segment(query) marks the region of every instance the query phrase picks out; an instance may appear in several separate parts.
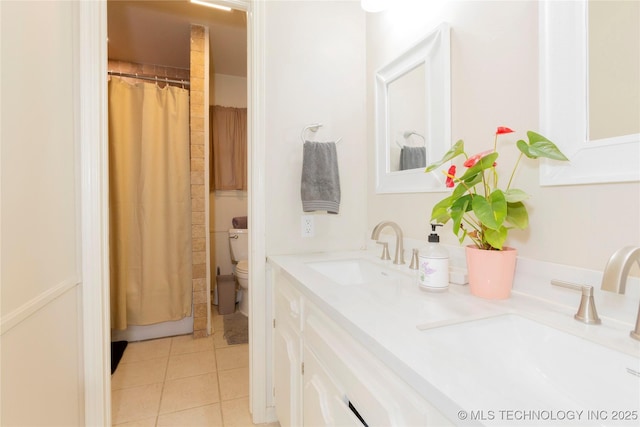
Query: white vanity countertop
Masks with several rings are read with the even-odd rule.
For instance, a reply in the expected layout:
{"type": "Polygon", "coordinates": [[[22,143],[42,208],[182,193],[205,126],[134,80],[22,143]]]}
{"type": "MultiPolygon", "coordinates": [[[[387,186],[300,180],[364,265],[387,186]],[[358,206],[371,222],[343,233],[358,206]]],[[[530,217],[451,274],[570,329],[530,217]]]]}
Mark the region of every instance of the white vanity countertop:
{"type": "MultiPolygon", "coordinates": [[[[612,411],[640,410],[640,378],[631,374],[623,379],[638,385],[638,395],[621,400],[609,399],[606,387],[616,388],[616,384],[599,384],[606,373],[606,360],[599,366],[592,366],[594,372],[604,371],[594,377],[593,398],[576,400],[559,384],[551,380],[540,384],[540,374],[532,379],[518,367],[518,360],[486,362],[492,351],[499,352],[500,345],[518,346],[518,343],[486,342],[486,346],[461,339],[459,343],[449,337],[457,332],[454,325],[462,321],[481,319],[512,313],[599,344],[628,356],[632,368],[640,373],[640,342],[631,339],[628,335],[636,316],[627,320],[629,308],[638,305],[634,294],[632,305],[621,295],[605,296],[603,313],[624,311],[625,322],[602,315],[602,325],[586,325],[575,320],[573,316],[580,300],[580,294],[563,289],[557,290],[535,274],[517,274],[511,299],[499,301],[484,300],[470,295],[468,286],[450,285],[448,292],[432,293],[420,290],[413,279],[416,273],[406,265],[398,266],[378,260],[377,251],[346,251],[342,252],[270,256],[269,263],[300,285],[302,294],[321,308],[361,344],[368,348],[393,371],[439,409],[455,424],[476,425],[637,425],[638,421],[612,422],[612,411]],[[340,285],[308,267],[305,263],[341,259],[365,259],[406,275],[412,280],[353,286],[340,285]],[[593,420],[594,415],[586,416],[588,411],[606,411],[609,420],[593,420]],[[526,421],[529,416],[552,417],[543,421],[526,421]],[[556,303],[555,293],[572,306],[556,303]],[[530,290],[537,288],[545,290],[532,297],[530,290]],[[484,352],[484,359],[473,357],[484,352]],[[450,328],[433,329],[446,324],[450,328]],[[560,421],[557,416],[568,417],[560,421]]],[[[553,366],[554,358],[581,357],[581,355],[544,354],[544,359],[553,366]]],[[[532,267],[519,259],[519,269],[527,273],[532,267]]],[[[553,277],[565,280],[569,277],[553,277]]]]}

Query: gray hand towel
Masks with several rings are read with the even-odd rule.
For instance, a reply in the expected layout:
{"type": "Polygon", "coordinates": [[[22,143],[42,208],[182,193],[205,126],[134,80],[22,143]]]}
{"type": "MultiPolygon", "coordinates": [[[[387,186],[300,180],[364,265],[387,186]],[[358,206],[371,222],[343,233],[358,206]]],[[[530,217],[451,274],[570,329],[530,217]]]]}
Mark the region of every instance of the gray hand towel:
{"type": "Polygon", "coordinates": [[[303,157],[301,187],[301,197],[304,212],[321,211],[326,211],[331,214],[337,214],[339,211],[339,205],[341,196],[340,187],[336,145],[334,142],[315,142],[305,141],[303,148],[303,157]]]}
{"type": "Polygon", "coordinates": [[[426,147],[415,147],[403,146],[401,150],[400,157],[400,170],[407,170],[426,167],[426,147]]]}

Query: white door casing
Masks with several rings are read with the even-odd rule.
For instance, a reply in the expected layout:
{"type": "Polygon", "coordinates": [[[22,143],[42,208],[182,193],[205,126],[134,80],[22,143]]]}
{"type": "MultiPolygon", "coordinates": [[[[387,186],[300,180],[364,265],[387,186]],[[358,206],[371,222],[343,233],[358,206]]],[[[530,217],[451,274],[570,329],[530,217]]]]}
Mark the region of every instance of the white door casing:
{"type": "MultiPolygon", "coordinates": [[[[108,156],[106,71],[107,61],[107,26],[106,1],[91,2],[80,2],[79,11],[78,64],[80,72],[80,124],[81,156],[80,160],[81,192],[83,294],[83,336],[85,407],[85,425],[111,425],[110,378],[110,350],[108,232],[108,156]]],[[[249,113],[248,122],[249,210],[250,284],[251,288],[249,336],[250,340],[250,407],[255,424],[276,420],[272,399],[270,292],[266,278],[265,219],[265,149],[262,136],[265,128],[264,107],[264,50],[264,6],[262,2],[245,0],[223,0],[218,2],[247,12],[248,99],[249,113]]]]}

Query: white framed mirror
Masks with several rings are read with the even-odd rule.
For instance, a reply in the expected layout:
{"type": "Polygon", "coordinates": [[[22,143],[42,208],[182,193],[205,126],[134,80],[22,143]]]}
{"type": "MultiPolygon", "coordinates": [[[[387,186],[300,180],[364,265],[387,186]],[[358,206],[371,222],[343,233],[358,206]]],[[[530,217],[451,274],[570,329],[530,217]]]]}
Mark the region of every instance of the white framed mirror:
{"type": "Polygon", "coordinates": [[[419,42],[376,72],[375,79],[375,105],[376,193],[397,193],[446,191],[444,175],[440,172],[424,173],[426,165],[442,157],[451,146],[450,51],[450,29],[448,24],[442,23],[419,42]]]}
{"type": "Polygon", "coordinates": [[[640,113],[638,105],[638,69],[634,70],[639,61],[638,12],[627,9],[639,6],[637,2],[595,2],[592,7],[605,7],[615,15],[611,16],[600,10],[589,13],[591,0],[564,2],[546,0],[540,3],[540,115],[541,132],[557,144],[571,162],[542,162],[540,172],[540,185],[561,185],[640,181],[640,113]],[[610,116],[628,116],[630,125],[611,125],[614,120],[602,115],[603,110],[610,116]],[[612,79],[604,79],[601,69],[603,65],[616,75],[612,79]],[[601,52],[620,48],[624,49],[604,60],[601,52]],[[615,92],[624,96],[602,101],[601,93],[609,95],[615,92]],[[602,47],[602,43],[614,41],[620,36],[624,42],[602,47]],[[621,89],[613,87],[624,80],[621,76],[628,76],[626,85],[621,89]],[[602,34],[596,27],[605,28],[608,33],[602,34]],[[607,18],[610,22],[597,22],[607,18]],[[636,20],[629,23],[627,19],[636,20]]]}

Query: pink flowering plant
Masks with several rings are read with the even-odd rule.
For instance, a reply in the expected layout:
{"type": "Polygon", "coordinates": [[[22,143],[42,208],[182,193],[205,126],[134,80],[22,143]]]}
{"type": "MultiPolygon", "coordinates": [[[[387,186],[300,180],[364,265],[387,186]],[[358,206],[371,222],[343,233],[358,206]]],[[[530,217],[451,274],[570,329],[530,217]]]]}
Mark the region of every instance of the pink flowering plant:
{"type": "Polygon", "coordinates": [[[509,230],[514,228],[526,229],[529,223],[527,209],[523,202],[529,195],[521,189],[511,188],[515,172],[523,155],[535,160],[541,157],[563,161],[568,160],[555,144],[540,134],[531,131],[527,132],[528,141],[518,140],[515,144],[520,153],[504,190],[499,188],[499,176],[496,168],[499,155],[497,151],[497,143],[499,135],[515,132],[507,127],[498,127],[495,134],[493,149],[470,156],[465,152],[464,143],[461,139],[446,153],[442,159],[428,166],[424,172],[431,172],[447,162],[461,155],[465,158],[463,165],[466,169],[462,175],[456,177],[456,165],[451,165],[446,173],[446,186],[453,189],[451,195],[442,200],[432,208],[431,221],[443,223],[453,220],[453,232],[457,235],[460,243],[468,236],[479,249],[492,250],[502,250],[509,230]]]}

